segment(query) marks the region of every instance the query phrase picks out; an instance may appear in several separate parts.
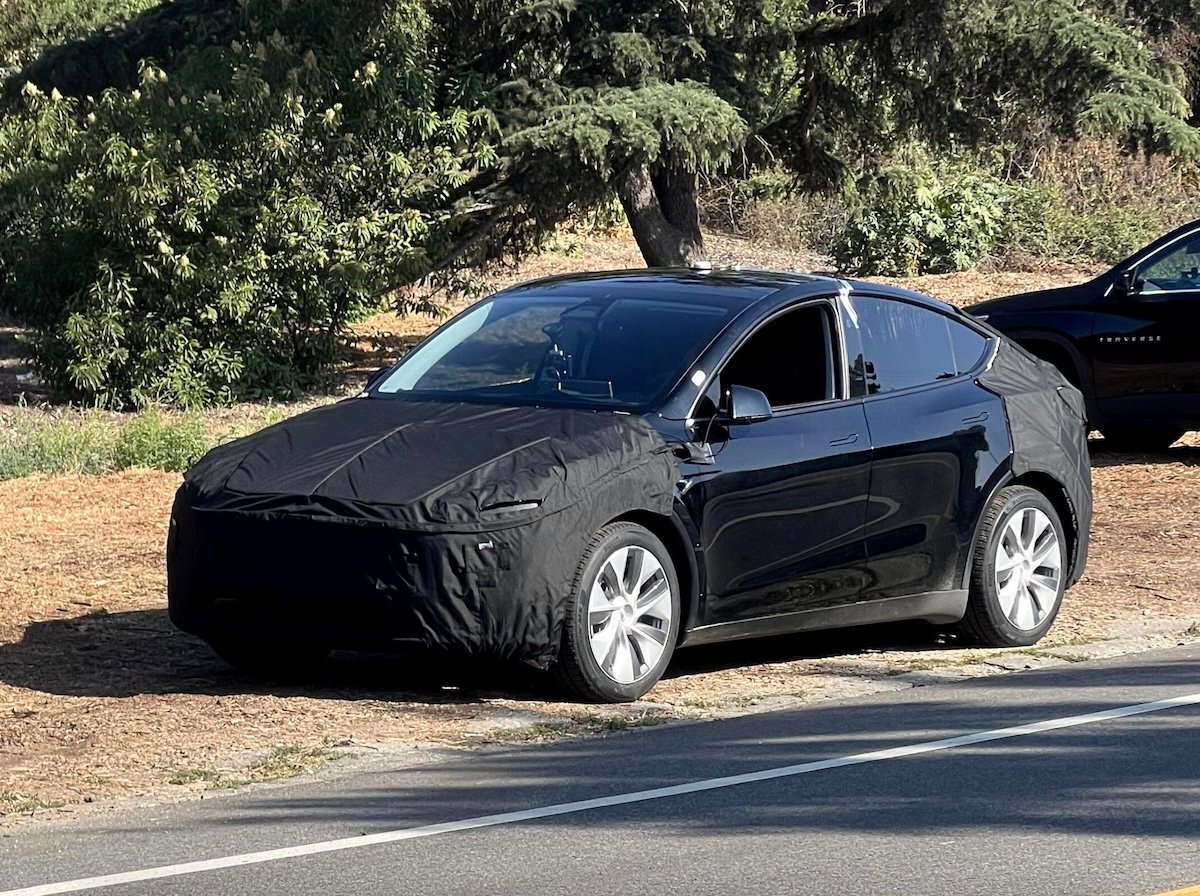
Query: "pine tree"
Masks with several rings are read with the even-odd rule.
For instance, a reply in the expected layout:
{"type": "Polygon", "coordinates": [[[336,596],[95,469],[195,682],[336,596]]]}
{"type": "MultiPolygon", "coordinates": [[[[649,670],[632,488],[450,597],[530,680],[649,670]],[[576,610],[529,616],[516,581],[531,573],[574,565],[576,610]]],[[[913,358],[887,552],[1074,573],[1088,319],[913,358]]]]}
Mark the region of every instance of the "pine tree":
{"type": "Polygon", "coordinates": [[[1198,18],[1191,2],[1176,0],[1079,4],[1071,0],[535,0],[432,0],[431,11],[438,28],[437,63],[452,81],[455,101],[485,105],[495,116],[502,165],[490,184],[479,184],[496,221],[532,220],[543,226],[612,192],[619,197],[648,264],[684,263],[704,255],[697,211],[697,176],[707,171],[768,161],[785,166],[803,187],[837,184],[850,169],[906,140],[919,139],[934,145],[977,146],[996,136],[999,121],[1022,109],[1056,135],[1116,134],[1147,151],[1200,156],[1200,137],[1189,124],[1182,67],[1156,51],[1155,37],[1198,18]]]}

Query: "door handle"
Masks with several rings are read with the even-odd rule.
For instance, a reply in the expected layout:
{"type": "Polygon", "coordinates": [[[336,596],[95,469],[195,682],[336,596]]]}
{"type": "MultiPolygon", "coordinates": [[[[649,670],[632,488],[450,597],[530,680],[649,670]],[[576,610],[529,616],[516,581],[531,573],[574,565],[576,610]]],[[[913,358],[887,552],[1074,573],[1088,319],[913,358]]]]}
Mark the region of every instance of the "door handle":
{"type": "Polygon", "coordinates": [[[851,444],[857,441],[858,437],[858,433],[852,433],[840,438],[834,439],[829,442],[830,446],[839,446],[851,444]]]}
{"type": "Polygon", "coordinates": [[[967,424],[981,423],[989,419],[989,412],[985,410],[975,415],[963,418],[962,423],[967,424]]]}

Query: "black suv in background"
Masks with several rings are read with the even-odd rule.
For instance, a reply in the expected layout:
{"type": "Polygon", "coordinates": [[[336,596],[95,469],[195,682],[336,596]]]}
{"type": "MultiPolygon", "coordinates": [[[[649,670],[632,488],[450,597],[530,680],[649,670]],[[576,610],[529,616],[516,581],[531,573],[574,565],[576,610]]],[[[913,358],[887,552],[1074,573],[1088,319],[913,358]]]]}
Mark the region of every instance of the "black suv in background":
{"type": "Polygon", "coordinates": [[[1054,364],[1085,395],[1090,424],[1101,431],[1112,448],[1119,450],[1163,450],[1188,430],[1200,428],[1200,220],[1167,234],[1094,280],[1074,286],[1026,293],[977,304],[965,310],[1001,331],[1032,353],[1054,364]]]}

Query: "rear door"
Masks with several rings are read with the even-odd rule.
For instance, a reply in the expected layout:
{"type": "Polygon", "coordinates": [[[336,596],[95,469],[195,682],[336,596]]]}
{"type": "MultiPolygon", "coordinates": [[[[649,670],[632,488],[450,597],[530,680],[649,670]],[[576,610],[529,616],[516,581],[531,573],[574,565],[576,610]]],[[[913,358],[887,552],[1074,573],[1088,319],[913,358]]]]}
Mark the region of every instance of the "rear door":
{"type": "Polygon", "coordinates": [[[861,391],[874,454],[866,528],[867,577],[860,599],[869,600],[961,589],[965,560],[991,476],[1011,453],[1002,401],[976,384],[972,372],[983,369],[994,351],[993,338],[955,317],[927,307],[892,298],[856,296],[852,300],[863,351],[851,366],[857,389],[861,391]]]}
{"type": "Polygon", "coordinates": [[[736,622],[855,602],[864,577],[864,533],[870,469],[870,448],[862,399],[849,399],[837,314],[831,301],[817,301],[788,310],[759,326],[721,367],[693,416],[701,422],[698,438],[711,446],[715,463],[688,474],[683,499],[700,530],[707,576],[704,624],[736,622]],[[763,390],[772,404],[773,417],[759,422],[726,427],[702,422],[712,419],[725,391],[733,384],[763,390]]]}

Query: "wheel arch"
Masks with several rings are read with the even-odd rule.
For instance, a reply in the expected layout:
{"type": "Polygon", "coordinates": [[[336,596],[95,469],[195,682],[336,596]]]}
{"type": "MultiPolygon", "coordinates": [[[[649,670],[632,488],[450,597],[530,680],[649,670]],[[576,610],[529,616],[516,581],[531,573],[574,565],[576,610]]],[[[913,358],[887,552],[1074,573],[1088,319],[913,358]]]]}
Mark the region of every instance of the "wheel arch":
{"type": "Polygon", "coordinates": [[[634,510],[615,517],[605,525],[616,522],[631,522],[641,526],[656,536],[668,550],[680,582],[681,592],[681,615],[678,638],[681,643],[686,636],[687,631],[695,625],[699,608],[700,589],[701,585],[699,566],[685,524],[675,516],[666,516],[646,510],[634,510]]]}
{"type": "Polygon", "coordinates": [[[979,538],[984,522],[986,510],[1004,488],[1020,485],[1031,488],[1043,495],[1052,505],[1059,517],[1067,543],[1068,553],[1070,560],[1068,583],[1074,582],[1078,556],[1079,532],[1075,512],[1065,487],[1051,475],[1040,471],[1031,471],[1015,477],[1010,471],[995,484],[982,506],[984,510],[976,521],[973,531],[970,551],[963,578],[963,587],[969,589],[972,571],[975,564],[979,538]]]}
{"type": "Polygon", "coordinates": [[[1024,485],[1044,495],[1058,513],[1068,545],[1069,556],[1071,560],[1068,581],[1072,581],[1077,563],[1079,534],[1075,511],[1065,487],[1057,479],[1043,472],[1031,471],[1013,479],[1008,485],[1024,485]]]}

